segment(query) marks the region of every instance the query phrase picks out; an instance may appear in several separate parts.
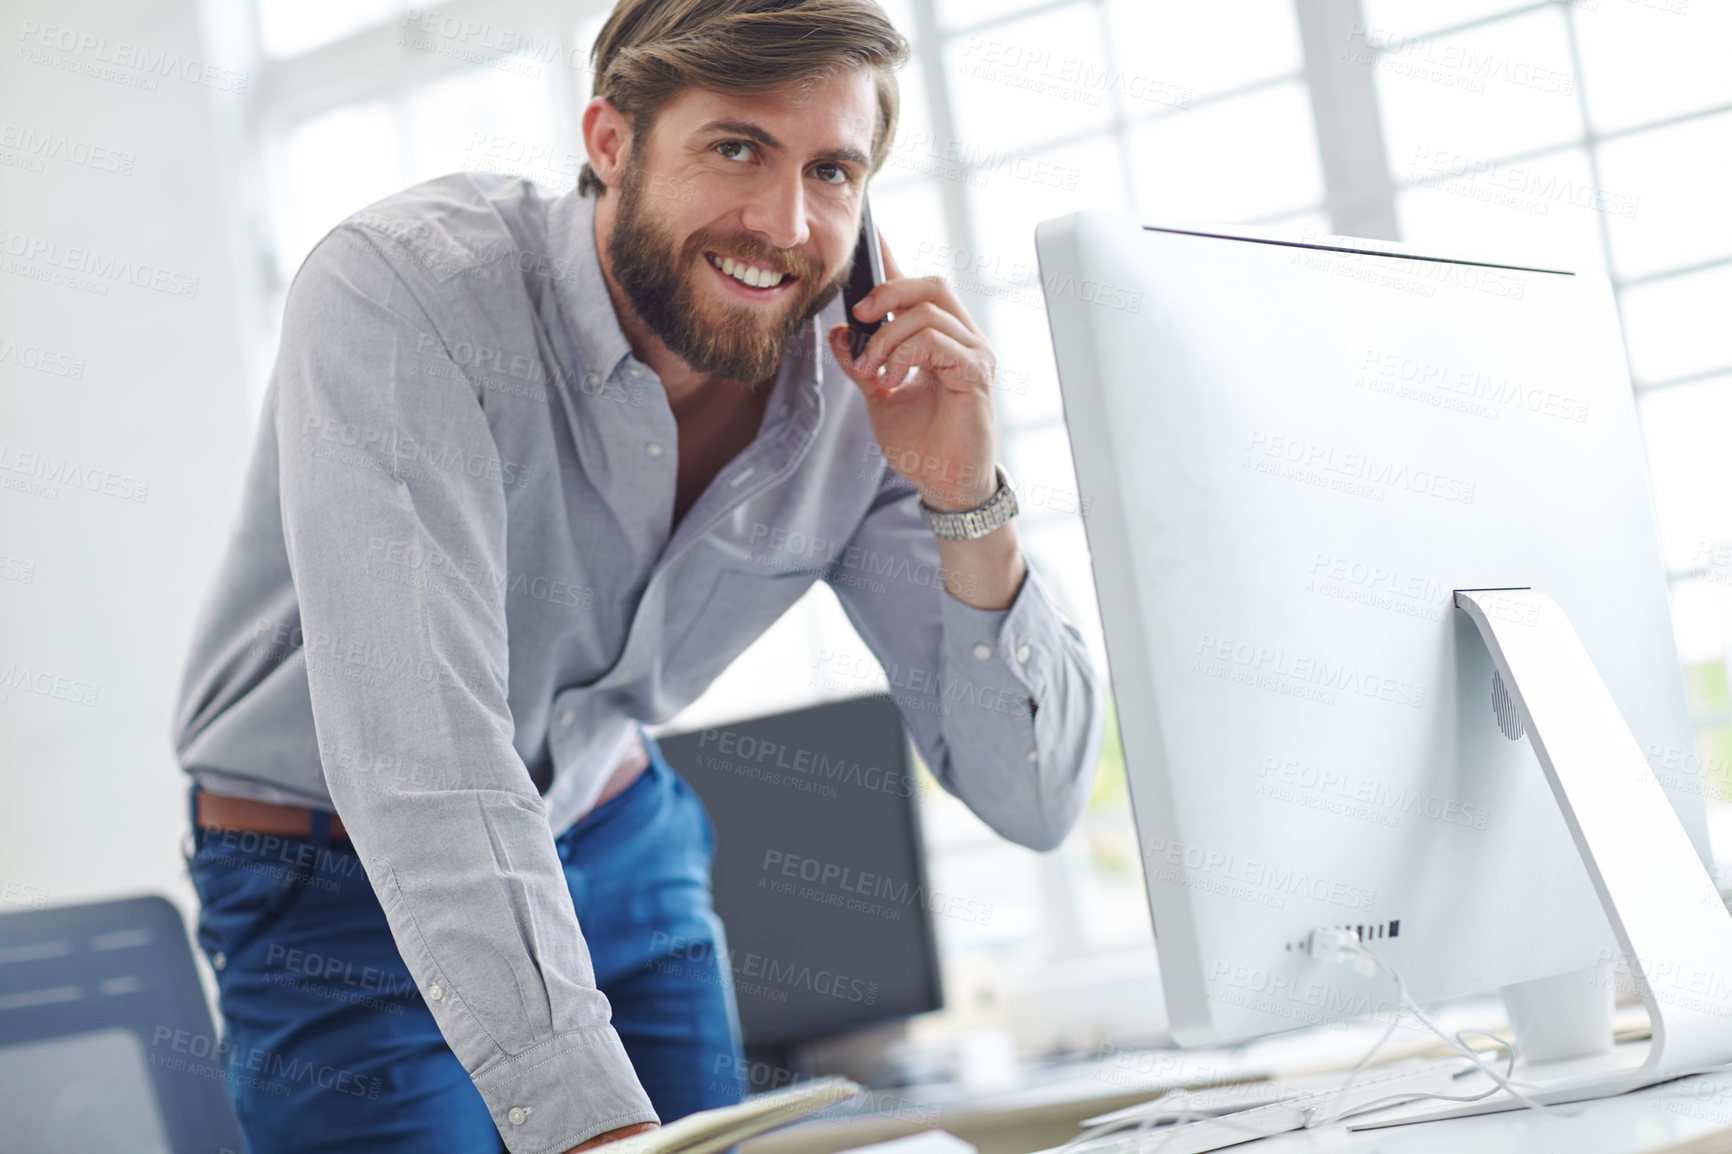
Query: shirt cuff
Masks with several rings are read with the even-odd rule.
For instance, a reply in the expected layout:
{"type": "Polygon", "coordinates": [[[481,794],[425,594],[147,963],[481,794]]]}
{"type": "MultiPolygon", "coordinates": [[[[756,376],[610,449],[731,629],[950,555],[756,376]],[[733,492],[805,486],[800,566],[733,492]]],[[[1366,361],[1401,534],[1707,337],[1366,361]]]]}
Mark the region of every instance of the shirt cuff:
{"type": "Polygon", "coordinates": [[[642,1122],[659,1121],[635,1073],[616,1031],[610,1025],[553,1038],[498,1064],[473,1078],[511,1154],[558,1154],[610,1130],[642,1122]]]}
{"type": "Polygon", "coordinates": [[[1023,716],[1032,719],[1051,686],[1064,655],[1063,641],[1058,635],[1060,615],[1033,566],[1027,566],[1025,578],[1009,608],[988,611],[964,603],[946,590],[942,597],[941,617],[950,671],[963,673],[982,684],[1021,689],[1023,716]]]}

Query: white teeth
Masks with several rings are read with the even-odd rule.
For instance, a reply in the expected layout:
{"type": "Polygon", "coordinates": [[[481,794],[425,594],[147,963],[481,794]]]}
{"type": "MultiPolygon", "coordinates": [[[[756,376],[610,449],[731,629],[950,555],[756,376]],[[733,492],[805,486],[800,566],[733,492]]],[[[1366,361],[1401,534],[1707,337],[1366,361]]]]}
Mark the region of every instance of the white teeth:
{"type": "Polygon", "coordinates": [[[755,267],[735,260],[731,257],[725,256],[711,261],[715,267],[750,287],[771,287],[779,284],[784,280],[786,275],[772,270],[755,267]]]}

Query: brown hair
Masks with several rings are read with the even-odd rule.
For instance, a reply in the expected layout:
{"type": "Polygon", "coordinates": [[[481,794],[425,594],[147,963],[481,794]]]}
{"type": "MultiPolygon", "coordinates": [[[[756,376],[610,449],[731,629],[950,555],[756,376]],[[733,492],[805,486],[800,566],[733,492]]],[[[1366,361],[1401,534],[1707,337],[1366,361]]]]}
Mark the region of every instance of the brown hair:
{"type": "MultiPolygon", "coordinates": [[[[757,95],[817,80],[835,70],[868,67],[874,72],[878,113],[871,149],[871,172],[876,173],[886,158],[897,119],[898,95],[893,70],[908,60],[908,44],[874,0],[619,0],[597,37],[591,53],[595,96],[607,98],[627,120],[636,141],[644,140],[660,108],[688,87],[757,95]]],[[[580,172],[578,188],[586,196],[606,189],[587,162],[580,172]]]]}

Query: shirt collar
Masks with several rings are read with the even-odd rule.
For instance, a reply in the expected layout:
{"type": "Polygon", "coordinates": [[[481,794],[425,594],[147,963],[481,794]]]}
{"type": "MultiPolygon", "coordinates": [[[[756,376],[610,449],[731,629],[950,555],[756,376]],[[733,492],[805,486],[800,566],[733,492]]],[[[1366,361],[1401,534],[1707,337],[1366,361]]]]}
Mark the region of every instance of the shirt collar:
{"type": "Polygon", "coordinates": [[[631,355],[630,345],[621,328],[603,276],[594,233],[595,199],[574,189],[553,201],[549,230],[552,272],[561,309],[575,336],[579,353],[586,363],[584,368],[609,379],[622,360],[631,355]]]}

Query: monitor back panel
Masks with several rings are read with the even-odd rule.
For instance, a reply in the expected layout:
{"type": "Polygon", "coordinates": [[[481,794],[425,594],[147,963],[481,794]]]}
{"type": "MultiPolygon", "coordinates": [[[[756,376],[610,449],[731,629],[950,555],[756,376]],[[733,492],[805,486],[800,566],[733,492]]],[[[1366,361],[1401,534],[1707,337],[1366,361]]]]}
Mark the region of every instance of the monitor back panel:
{"type": "Polygon", "coordinates": [[[1388,1006],[1392,984],[1309,959],[1297,946],[1314,927],[1354,926],[1404,972],[1416,997],[1436,999],[1592,965],[1614,947],[1609,928],[1528,741],[1505,738],[1493,713],[1490,660],[1472,624],[1451,606],[1452,589],[1530,586],[1546,591],[1567,612],[1703,855],[1708,847],[1696,780],[1670,769],[1692,747],[1644,461],[1612,303],[1604,282],[1562,273],[1160,231],[1116,214],[1082,214],[1041,225],[1038,247],[1112,671],[1168,1006],[1175,1033],[1186,1045],[1242,1038],[1388,1006]]]}

